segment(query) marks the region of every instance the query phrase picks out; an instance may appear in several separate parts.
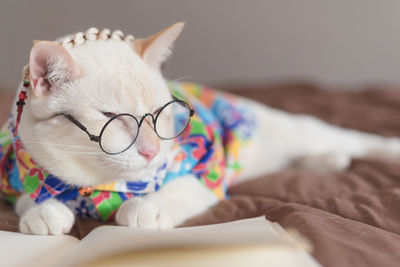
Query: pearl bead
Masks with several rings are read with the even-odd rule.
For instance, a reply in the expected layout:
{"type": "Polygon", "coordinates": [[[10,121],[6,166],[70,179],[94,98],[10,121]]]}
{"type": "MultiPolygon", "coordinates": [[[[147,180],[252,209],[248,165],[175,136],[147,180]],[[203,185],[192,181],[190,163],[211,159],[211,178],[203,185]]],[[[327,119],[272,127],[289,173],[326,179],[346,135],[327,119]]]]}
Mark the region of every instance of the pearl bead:
{"type": "Polygon", "coordinates": [[[104,29],[100,32],[99,37],[99,39],[104,40],[108,40],[111,33],[112,32],[108,29],[104,29]]]}
{"type": "Polygon", "coordinates": [[[123,37],[123,32],[119,30],[117,30],[113,32],[111,36],[111,38],[118,41],[122,39],[123,37]]]}
{"type": "Polygon", "coordinates": [[[75,34],[74,39],[75,44],[78,45],[83,44],[85,41],[84,34],[81,32],[79,32],[75,34]]]}
{"type": "Polygon", "coordinates": [[[134,40],[135,39],[133,35],[128,35],[126,36],[125,36],[124,40],[130,42],[134,40]]]}

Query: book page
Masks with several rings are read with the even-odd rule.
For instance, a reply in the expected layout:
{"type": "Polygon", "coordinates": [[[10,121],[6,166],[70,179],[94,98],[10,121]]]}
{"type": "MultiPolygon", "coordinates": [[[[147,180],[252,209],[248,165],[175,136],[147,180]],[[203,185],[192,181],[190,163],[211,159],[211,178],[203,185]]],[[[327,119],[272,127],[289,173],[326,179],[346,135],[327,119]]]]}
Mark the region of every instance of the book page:
{"type": "Polygon", "coordinates": [[[182,248],[136,251],[128,253],[117,254],[111,257],[101,258],[95,260],[79,266],[84,267],[111,267],[118,266],[141,267],[213,267],[264,267],[268,266],[277,267],[321,267],[309,254],[302,250],[291,250],[287,248],[278,247],[265,245],[266,246],[226,247],[192,248],[182,248]]]}
{"type": "MultiPolygon", "coordinates": [[[[140,255],[145,255],[144,251],[153,255],[153,258],[160,258],[162,251],[170,250],[166,255],[176,255],[173,257],[179,257],[186,248],[186,252],[190,250],[193,255],[200,251],[210,250],[211,247],[213,251],[232,249],[244,248],[249,252],[239,255],[251,254],[249,251],[255,252],[255,248],[263,247],[265,253],[267,247],[276,253],[269,254],[272,258],[275,255],[283,255],[281,252],[287,250],[290,255],[301,254],[303,258],[305,257],[310,264],[303,266],[319,266],[317,262],[306,252],[309,247],[306,243],[290,237],[283,228],[276,224],[268,221],[263,217],[255,218],[220,224],[203,226],[199,226],[166,230],[148,230],[117,226],[102,226],[94,230],[69,252],[60,263],[64,266],[82,266],[97,259],[108,259],[112,256],[136,252],[136,262],[138,262],[140,255]]],[[[294,266],[300,266],[298,261],[294,266]]]]}
{"type": "Polygon", "coordinates": [[[44,267],[56,266],[61,258],[72,249],[75,245],[79,243],[79,240],[71,236],[49,236],[27,235],[19,233],[3,231],[0,231],[0,244],[1,266],[14,267],[39,266],[44,267]]]}

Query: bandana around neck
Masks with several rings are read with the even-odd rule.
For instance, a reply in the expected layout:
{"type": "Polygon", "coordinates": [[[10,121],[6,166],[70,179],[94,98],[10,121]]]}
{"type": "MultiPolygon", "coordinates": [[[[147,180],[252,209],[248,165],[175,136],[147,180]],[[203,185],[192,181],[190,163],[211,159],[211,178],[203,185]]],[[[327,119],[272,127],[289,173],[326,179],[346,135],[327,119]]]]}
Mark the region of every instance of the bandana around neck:
{"type": "Polygon", "coordinates": [[[92,194],[86,197],[80,195],[78,186],[65,184],[61,179],[46,171],[42,166],[38,165],[25,149],[18,135],[13,137],[13,121],[12,117],[9,127],[0,133],[0,172],[1,180],[0,189],[10,201],[14,202],[21,193],[28,193],[38,204],[50,198],[55,198],[63,202],[80,217],[100,219],[104,221],[111,220],[122,203],[126,200],[136,196],[141,196],[155,192],[164,184],[174,179],[187,174],[194,174],[201,182],[221,199],[225,198],[227,185],[241,170],[239,159],[239,150],[250,141],[256,125],[253,114],[239,104],[236,98],[232,95],[219,93],[210,89],[194,84],[170,84],[171,89],[175,95],[189,103],[195,109],[196,113],[192,118],[188,127],[184,134],[176,139],[169,159],[152,174],[135,182],[116,180],[112,183],[95,186],[92,194]]]}

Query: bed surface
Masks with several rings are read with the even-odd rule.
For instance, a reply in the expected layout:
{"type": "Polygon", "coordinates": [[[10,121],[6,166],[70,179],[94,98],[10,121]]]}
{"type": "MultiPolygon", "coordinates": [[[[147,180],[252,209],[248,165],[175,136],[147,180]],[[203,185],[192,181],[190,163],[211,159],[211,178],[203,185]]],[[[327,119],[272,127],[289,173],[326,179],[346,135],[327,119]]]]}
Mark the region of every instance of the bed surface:
{"type": "MultiPolygon", "coordinates": [[[[321,175],[299,170],[289,169],[232,187],[229,191],[231,198],[218,204],[205,213],[186,222],[184,226],[216,223],[263,215],[269,220],[279,222],[284,228],[295,228],[312,242],[314,247],[313,256],[325,266],[399,266],[400,258],[400,162],[378,159],[354,159],[348,171],[336,174],[321,175]]],[[[250,97],[267,104],[294,113],[311,114],[336,125],[388,136],[400,136],[400,89],[369,88],[365,90],[355,92],[327,91],[306,83],[294,83],[265,86],[254,88],[236,88],[238,93],[250,97]]],[[[18,220],[10,205],[0,199],[0,230],[17,231],[18,220]]],[[[100,223],[86,220],[78,220],[71,234],[81,238],[100,223]]],[[[0,93],[0,122],[5,121],[13,96],[0,93]]]]}

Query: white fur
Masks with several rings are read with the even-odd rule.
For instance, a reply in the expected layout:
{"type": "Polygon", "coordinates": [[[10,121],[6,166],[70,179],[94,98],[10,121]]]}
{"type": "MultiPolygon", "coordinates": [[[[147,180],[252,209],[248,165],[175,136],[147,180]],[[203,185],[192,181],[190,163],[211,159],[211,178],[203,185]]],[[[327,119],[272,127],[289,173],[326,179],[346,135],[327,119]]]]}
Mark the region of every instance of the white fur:
{"type": "Polygon", "coordinates": [[[364,133],[359,131],[341,128],[326,123],[314,117],[306,115],[295,115],[271,108],[251,100],[243,99],[258,115],[260,129],[257,133],[251,147],[243,154],[243,162],[244,170],[240,177],[239,182],[265,174],[274,172],[289,166],[294,166],[322,173],[345,170],[349,165],[352,157],[380,157],[400,159],[400,138],[388,138],[373,134],[364,133]]]}
{"type": "Polygon", "coordinates": [[[74,223],[74,216],[71,210],[62,203],[55,199],[50,199],[39,205],[34,204],[30,196],[25,194],[18,199],[17,206],[17,212],[20,217],[19,228],[21,232],[27,234],[50,235],[60,235],[65,233],[69,233],[74,223]]]}
{"type": "Polygon", "coordinates": [[[141,228],[151,228],[155,229],[159,228],[164,229],[179,225],[187,219],[203,212],[204,210],[218,202],[218,198],[207,189],[204,185],[200,184],[195,176],[188,175],[171,181],[161,188],[158,192],[144,196],[143,198],[134,198],[123,203],[117,213],[116,220],[118,224],[141,228]]]}
{"type": "MultiPolygon", "coordinates": [[[[173,29],[170,36],[164,36],[144,54],[151,59],[150,63],[133,49],[132,44],[128,41],[122,41],[117,38],[105,38],[95,39],[93,34],[82,43],[82,36],[68,37],[65,42],[67,50],[79,68],[81,76],[71,81],[52,84],[52,88],[45,96],[37,97],[29,91],[27,103],[23,114],[19,133],[22,141],[35,160],[46,169],[70,184],[81,186],[91,186],[110,182],[116,177],[132,181],[138,180],[145,175],[152,172],[164,163],[171,149],[172,141],[160,141],[160,150],[156,157],[149,162],[138,152],[137,146],[141,146],[149,136],[140,135],[134,146],[122,154],[111,156],[101,151],[97,143],[91,142],[86,134],[62,116],[54,116],[59,112],[68,112],[85,125],[90,133],[97,135],[108,119],[100,112],[129,113],[139,118],[146,113],[151,113],[168,102],[171,98],[167,85],[156,65],[166,57],[173,41],[182,29],[173,29]],[[76,38],[76,45],[71,45],[72,38],[76,38]]],[[[254,101],[242,98],[257,115],[259,128],[250,147],[243,152],[244,171],[237,181],[242,181],[276,171],[292,164],[319,172],[338,171],[345,169],[349,165],[351,157],[360,157],[372,155],[400,157],[400,142],[398,138],[387,138],[332,126],[310,116],[294,115],[267,107],[254,101]]],[[[158,192],[149,194],[142,198],[134,198],[123,203],[116,215],[117,224],[143,228],[169,228],[180,224],[189,218],[202,212],[217,202],[217,198],[193,176],[189,175],[172,181],[161,188],[158,192]]],[[[26,194],[18,200],[16,210],[20,217],[20,230],[25,233],[34,234],[59,234],[68,232],[72,226],[74,218],[70,210],[63,204],[54,199],[50,199],[39,205],[33,203],[26,194]]],[[[53,61],[49,80],[59,81],[64,69],[63,62],[53,61]]],[[[148,131],[146,135],[155,135],[153,131],[148,131]]]]}
{"type": "Polygon", "coordinates": [[[332,172],[337,172],[342,171],[348,168],[351,163],[351,157],[345,153],[335,152],[325,152],[327,153],[312,155],[306,155],[299,158],[293,162],[293,166],[300,168],[317,172],[322,174],[332,172]]]}

